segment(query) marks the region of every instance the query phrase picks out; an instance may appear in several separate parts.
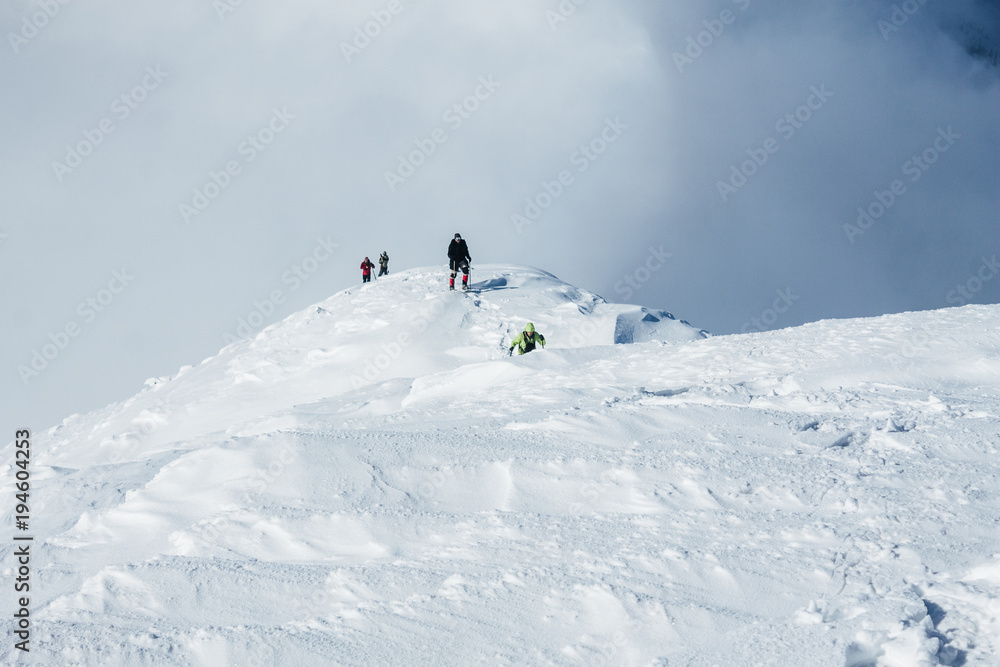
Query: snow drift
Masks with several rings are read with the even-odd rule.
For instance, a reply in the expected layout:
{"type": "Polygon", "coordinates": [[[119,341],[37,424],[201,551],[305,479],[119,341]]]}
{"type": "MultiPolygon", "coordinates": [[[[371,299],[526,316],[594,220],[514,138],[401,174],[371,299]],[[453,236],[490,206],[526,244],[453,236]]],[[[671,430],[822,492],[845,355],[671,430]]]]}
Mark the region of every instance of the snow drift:
{"type": "MultiPolygon", "coordinates": [[[[32,504],[35,542],[32,657],[47,665],[596,664],[647,665],[835,665],[997,664],[1000,569],[996,542],[1000,307],[982,306],[815,324],[763,334],[712,337],[662,311],[612,304],[534,269],[500,266],[477,271],[471,294],[447,293],[441,269],[415,269],[340,293],[170,377],[153,379],[136,396],[35,435],[32,504]],[[547,337],[547,349],[507,358],[509,339],[529,320],[547,337]]],[[[8,643],[0,652],[5,663],[25,658],[8,643]]],[[[13,448],[3,452],[11,484],[13,448]]],[[[0,546],[6,563],[13,563],[9,543],[0,546]]]]}

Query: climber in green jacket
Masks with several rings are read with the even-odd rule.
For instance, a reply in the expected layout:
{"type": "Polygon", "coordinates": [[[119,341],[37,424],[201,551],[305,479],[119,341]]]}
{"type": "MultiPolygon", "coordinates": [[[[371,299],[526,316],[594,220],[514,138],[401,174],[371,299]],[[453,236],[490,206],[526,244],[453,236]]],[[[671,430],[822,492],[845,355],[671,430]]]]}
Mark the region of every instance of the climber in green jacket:
{"type": "Polygon", "coordinates": [[[535,349],[536,343],[544,347],[545,345],[545,339],[543,335],[536,332],[533,323],[530,322],[525,325],[524,331],[517,335],[511,342],[508,355],[511,356],[516,346],[520,356],[535,349]]]}

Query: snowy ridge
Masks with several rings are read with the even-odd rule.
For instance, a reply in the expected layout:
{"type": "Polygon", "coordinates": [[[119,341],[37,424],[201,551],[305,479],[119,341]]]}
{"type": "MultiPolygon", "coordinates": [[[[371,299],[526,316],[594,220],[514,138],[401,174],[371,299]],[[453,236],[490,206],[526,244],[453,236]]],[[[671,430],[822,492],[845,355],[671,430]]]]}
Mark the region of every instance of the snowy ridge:
{"type": "MultiPolygon", "coordinates": [[[[221,430],[228,435],[261,429],[260,423],[289,426],[295,423],[287,412],[296,404],[321,400],[351,392],[363,386],[396,378],[418,378],[480,362],[506,360],[506,346],[526,322],[534,321],[554,349],[646,340],[691,341],[708,335],[665,312],[606,302],[600,297],[567,284],[548,273],[532,268],[488,265],[476,271],[472,294],[448,293],[445,270],[439,267],[408,270],[340,293],[262,330],[255,337],[229,345],[197,366],[183,368],[175,377],[148,379],[149,390],[94,414],[101,415],[83,432],[72,428],[56,440],[56,452],[64,441],[78,447],[81,435],[108,452],[131,447],[132,440],[144,441],[134,454],[145,454],[158,444],[221,430]]],[[[65,422],[73,426],[75,416],[65,422]]]]}
{"type": "Polygon", "coordinates": [[[1000,555],[997,543],[1000,389],[1000,307],[983,306],[820,323],[762,334],[713,337],[657,311],[612,304],[531,268],[489,267],[473,277],[479,293],[447,293],[440,269],[416,269],[335,295],[124,401],[36,435],[37,539],[36,650],[52,665],[591,664],[652,665],[992,665],[1000,652],[1000,555]],[[528,319],[551,341],[544,351],[510,359],[504,346],[528,319]]]}

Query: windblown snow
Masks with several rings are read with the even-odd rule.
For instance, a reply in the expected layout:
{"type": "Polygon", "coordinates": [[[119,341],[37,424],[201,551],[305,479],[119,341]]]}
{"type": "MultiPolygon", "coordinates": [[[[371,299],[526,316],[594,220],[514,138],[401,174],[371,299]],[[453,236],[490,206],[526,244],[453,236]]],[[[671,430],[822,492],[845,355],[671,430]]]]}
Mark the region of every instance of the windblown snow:
{"type": "MultiPolygon", "coordinates": [[[[33,446],[32,652],[15,651],[10,634],[0,653],[3,664],[86,665],[687,665],[865,666],[1000,665],[1000,456],[1000,307],[981,306],[818,323],[771,333],[713,337],[663,311],[613,304],[535,269],[491,265],[476,272],[473,293],[447,292],[441,268],[414,269],[346,290],[168,378],[153,379],[134,397],[35,435],[33,446]],[[546,349],[508,358],[509,340],[530,320],[548,341],[546,349]]],[[[13,444],[4,449],[5,489],[13,488],[13,444]]],[[[13,546],[0,544],[7,579],[12,579],[13,546]]]]}

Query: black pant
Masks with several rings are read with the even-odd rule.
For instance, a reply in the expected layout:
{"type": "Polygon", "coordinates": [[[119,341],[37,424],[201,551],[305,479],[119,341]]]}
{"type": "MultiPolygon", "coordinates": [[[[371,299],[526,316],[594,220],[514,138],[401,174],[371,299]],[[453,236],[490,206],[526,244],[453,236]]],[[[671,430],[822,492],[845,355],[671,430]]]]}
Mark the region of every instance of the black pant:
{"type": "Polygon", "coordinates": [[[381,266],[380,269],[378,276],[387,275],[388,275],[388,271],[387,266],[381,266]]]}
{"type": "Polygon", "coordinates": [[[371,281],[371,275],[372,274],[368,273],[367,274],[363,274],[363,283],[367,283],[371,281]]]}

